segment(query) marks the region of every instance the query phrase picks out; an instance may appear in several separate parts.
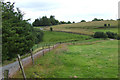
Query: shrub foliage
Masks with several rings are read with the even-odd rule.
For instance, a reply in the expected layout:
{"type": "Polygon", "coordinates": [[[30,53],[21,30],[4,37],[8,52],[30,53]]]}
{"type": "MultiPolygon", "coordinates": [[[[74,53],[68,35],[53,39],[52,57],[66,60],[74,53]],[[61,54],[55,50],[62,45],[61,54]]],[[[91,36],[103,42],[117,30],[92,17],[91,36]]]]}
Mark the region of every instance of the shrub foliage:
{"type": "Polygon", "coordinates": [[[28,52],[33,46],[36,41],[36,43],[42,40],[40,38],[42,34],[39,31],[39,33],[35,31],[31,25],[31,24],[28,23],[28,20],[23,20],[23,15],[19,9],[18,7],[16,12],[15,10],[14,12],[14,3],[8,2],[4,3],[6,2],[1,2],[2,4],[2,61],[7,60],[9,60],[17,56],[17,54],[23,55],[24,54],[28,52]]]}
{"type": "Polygon", "coordinates": [[[108,37],[106,33],[102,32],[95,32],[94,37],[95,38],[107,38],[108,37]]]}
{"type": "Polygon", "coordinates": [[[119,34],[112,32],[108,31],[110,32],[103,33],[105,32],[95,32],[94,36],[93,34],[94,38],[107,38],[116,39],[120,40],[120,34],[119,34]]]}
{"type": "Polygon", "coordinates": [[[108,38],[116,39],[117,37],[117,33],[110,32],[106,32],[106,33],[108,36],[108,38]]]}

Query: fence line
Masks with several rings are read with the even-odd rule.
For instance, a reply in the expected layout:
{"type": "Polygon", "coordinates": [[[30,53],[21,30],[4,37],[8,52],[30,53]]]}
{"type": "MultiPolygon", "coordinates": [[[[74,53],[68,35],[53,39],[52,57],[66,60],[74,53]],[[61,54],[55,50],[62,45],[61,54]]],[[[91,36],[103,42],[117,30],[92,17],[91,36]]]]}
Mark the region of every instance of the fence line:
{"type": "MultiPolygon", "coordinates": [[[[32,54],[32,52],[31,52],[31,56],[27,57],[21,60],[23,64],[23,66],[26,66],[31,63],[31,60],[33,63],[34,64],[34,58],[36,58],[43,55],[44,56],[45,51],[47,52],[49,52],[51,49],[54,49],[56,46],[58,46],[58,44],[62,44],[62,43],[71,43],[71,44],[76,44],[75,42],[76,42],[76,40],[68,41],[68,42],[67,41],[64,41],[64,42],[59,42],[55,44],[55,43],[51,43],[53,47],[50,46],[50,44],[48,44],[46,45],[46,44],[43,44],[41,45],[39,44],[37,45],[37,48],[34,47],[32,48],[32,51],[40,47],[42,47],[42,50],[41,50],[35,54],[32,54]],[[43,45],[45,45],[43,46],[43,45]],[[44,51],[44,50],[46,50],[44,51]],[[46,47],[47,47],[47,48],[46,47]]],[[[3,70],[2,70],[3,71],[3,75],[4,75],[4,70],[9,70],[9,73],[11,73],[9,74],[9,77],[12,77],[19,70],[19,64],[18,64],[18,61],[15,62],[8,65],[2,67],[3,70]]],[[[3,78],[5,77],[3,76],[3,78]]],[[[79,42],[78,42],[79,43],[79,42]]]]}
{"type": "MultiPolygon", "coordinates": [[[[20,68],[19,66],[19,62],[17,60],[16,62],[9,64],[5,66],[1,67],[0,68],[2,68],[1,71],[2,69],[2,73],[3,75],[0,79],[4,78],[4,72],[5,70],[9,70],[9,73],[8,77],[12,77],[20,68]]],[[[44,48],[44,50],[42,50],[38,52],[37,53],[32,55],[34,59],[40,57],[38,56],[42,56],[43,55],[43,51],[45,50],[44,54],[45,52],[49,52],[49,48],[44,48]]],[[[21,60],[23,64],[23,66],[26,66],[32,62],[31,57],[32,56],[29,56],[21,60]]],[[[59,46],[58,45],[58,43],[53,46],[55,47],[59,46]]],[[[51,51],[53,48],[50,48],[51,51]]],[[[6,73],[5,72],[5,74],[6,74],[6,73]]]]}

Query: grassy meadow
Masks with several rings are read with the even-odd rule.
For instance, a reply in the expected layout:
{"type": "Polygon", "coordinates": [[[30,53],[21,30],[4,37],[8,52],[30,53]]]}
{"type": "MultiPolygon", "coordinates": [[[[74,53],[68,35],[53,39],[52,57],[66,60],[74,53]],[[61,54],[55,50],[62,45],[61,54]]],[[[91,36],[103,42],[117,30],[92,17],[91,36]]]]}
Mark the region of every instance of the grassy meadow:
{"type": "MultiPolygon", "coordinates": [[[[35,52],[35,50],[37,50],[41,49],[41,45],[46,44],[52,44],[60,42],[67,42],[62,44],[61,44],[55,49],[45,54],[46,55],[35,60],[35,65],[30,65],[26,67],[25,66],[25,71],[27,78],[117,78],[118,72],[118,40],[103,39],[97,38],[93,38],[89,35],[93,35],[96,32],[100,31],[102,32],[106,32],[108,31],[118,33],[118,25],[117,21],[95,21],[93,22],[86,22],[70,24],[66,24],[51,26],[53,27],[53,31],[52,32],[50,31],[49,30],[50,27],[45,27],[44,30],[46,31],[43,31],[44,33],[43,41],[41,43],[37,44],[33,47],[35,52]],[[60,31],[73,32],[82,34],[86,34],[85,35],[81,35],[69,33],[61,32],[54,32],[56,31],[60,31]],[[111,24],[111,26],[109,27],[104,27],[104,24],[111,24]]],[[[14,75],[13,78],[22,78],[22,72],[18,70],[17,74],[14,75]]],[[[41,28],[39,27],[34,27],[39,29],[41,28]]]]}
{"type": "Polygon", "coordinates": [[[44,42],[48,43],[46,42],[50,43],[51,41],[51,43],[56,42],[66,42],[64,41],[68,42],[66,41],[79,40],[85,40],[91,38],[90,36],[80,35],[70,33],[58,32],[44,31],[43,43],[44,42]]]}
{"type": "MultiPolygon", "coordinates": [[[[25,67],[25,71],[27,78],[71,78],[75,77],[80,78],[117,78],[118,72],[118,48],[117,43],[118,45],[118,40],[99,40],[101,41],[96,40],[92,39],[94,40],[86,40],[87,43],[90,42],[88,43],[94,42],[94,44],[86,44],[85,43],[81,45],[81,44],[76,45],[72,45],[62,44],[57,48],[46,54],[45,55],[45,56],[40,58],[36,60],[35,59],[35,64],[33,67],[32,65],[26,68],[25,67]]],[[[18,72],[15,76],[14,74],[14,78],[20,78],[22,77],[21,72],[18,72]]]]}
{"type": "MultiPolygon", "coordinates": [[[[43,48],[41,47],[44,46],[44,48],[48,48],[49,43],[51,46],[59,42],[68,42],[76,40],[79,41],[83,41],[87,39],[91,39],[92,37],[84,35],[80,35],[74,34],[70,33],[72,34],[68,33],[58,32],[44,31],[43,41],[38,44],[36,44],[32,47],[33,51],[34,54],[43,48]]],[[[4,61],[2,65],[6,65],[11,63],[17,60],[16,59],[16,58],[11,59],[13,60],[7,61],[9,60],[4,61]]],[[[30,56],[29,52],[28,54],[26,54],[20,57],[22,58],[22,59],[28,56],[30,56]]]]}
{"type": "MultiPolygon", "coordinates": [[[[112,21],[107,20],[105,21],[99,21],[85,22],[70,24],[64,24],[52,26],[50,27],[53,27],[53,30],[58,31],[63,31],[72,32],[84,34],[88,35],[92,35],[95,34],[93,33],[97,31],[101,31],[105,32],[103,31],[107,32],[105,31],[110,31],[118,33],[118,21],[116,21],[112,20],[112,21]],[[104,27],[104,24],[110,24],[110,27],[104,27]]],[[[49,27],[47,27],[43,29],[48,30],[49,30],[49,27]]]]}

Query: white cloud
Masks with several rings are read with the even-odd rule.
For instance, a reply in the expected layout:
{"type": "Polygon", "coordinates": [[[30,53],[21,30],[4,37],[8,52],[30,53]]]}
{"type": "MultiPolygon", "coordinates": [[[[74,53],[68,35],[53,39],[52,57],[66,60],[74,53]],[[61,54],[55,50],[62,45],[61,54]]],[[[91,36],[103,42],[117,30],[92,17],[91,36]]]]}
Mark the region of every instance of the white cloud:
{"type": "MultiPolygon", "coordinates": [[[[88,21],[89,21],[96,17],[96,18],[111,19],[117,19],[118,15],[118,1],[120,0],[10,0],[8,1],[15,2],[16,2],[16,5],[15,6],[20,8],[22,11],[26,13],[24,17],[26,19],[30,18],[33,20],[30,22],[33,22],[35,18],[41,17],[45,15],[49,17],[51,15],[55,15],[55,18],[59,20],[70,21],[74,21],[78,22],[82,20],[83,19],[87,20],[88,21]]],[[[8,0],[4,0],[6,1],[8,0]]]]}

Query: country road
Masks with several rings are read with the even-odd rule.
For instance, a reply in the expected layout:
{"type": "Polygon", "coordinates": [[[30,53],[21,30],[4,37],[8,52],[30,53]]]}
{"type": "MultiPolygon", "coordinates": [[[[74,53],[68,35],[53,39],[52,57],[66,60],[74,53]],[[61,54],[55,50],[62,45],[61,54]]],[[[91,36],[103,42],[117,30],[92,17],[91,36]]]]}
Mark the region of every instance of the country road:
{"type": "MultiPolygon", "coordinates": [[[[9,77],[12,77],[19,69],[19,65],[18,61],[11,63],[2,67],[0,67],[0,80],[5,77],[2,75],[4,74],[4,70],[9,70],[9,77]]],[[[25,67],[32,62],[31,57],[30,55],[29,57],[27,57],[21,60],[24,67],[25,67]]],[[[49,48],[46,49],[44,49],[34,54],[33,55],[34,60],[35,59],[43,55],[43,50],[45,53],[49,51],[49,49],[49,48]]],[[[56,47],[60,44],[56,44],[55,43],[54,48],[56,47]]],[[[53,48],[52,46],[50,49],[51,51],[53,48]]]]}

